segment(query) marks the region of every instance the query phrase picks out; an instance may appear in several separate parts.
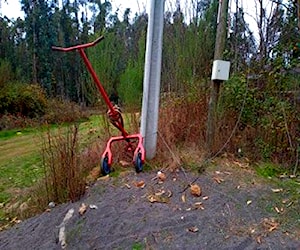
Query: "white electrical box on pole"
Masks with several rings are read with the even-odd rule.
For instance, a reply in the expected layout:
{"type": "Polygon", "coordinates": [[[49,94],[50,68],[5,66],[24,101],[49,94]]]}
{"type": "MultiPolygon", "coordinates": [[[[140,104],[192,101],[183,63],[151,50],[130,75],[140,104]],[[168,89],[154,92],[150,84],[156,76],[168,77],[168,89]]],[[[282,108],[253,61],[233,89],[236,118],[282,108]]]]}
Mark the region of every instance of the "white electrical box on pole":
{"type": "Polygon", "coordinates": [[[151,159],[155,157],[156,152],[158,125],[159,101],[160,91],[161,69],[162,47],[164,12],[164,0],[151,0],[147,34],[145,64],[143,88],[143,97],[141,121],[141,133],[144,139],[144,145],[147,159],[151,159]]]}
{"type": "Polygon", "coordinates": [[[218,102],[219,94],[221,84],[223,81],[228,79],[229,73],[230,63],[222,60],[225,49],[226,39],[226,29],[228,8],[229,0],[219,0],[219,10],[217,24],[216,42],[215,47],[214,58],[214,62],[212,72],[212,80],[210,97],[208,107],[207,131],[206,140],[206,146],[209,157],[213,153],[213,149],[216,137],[217,106],[218,102]]]}

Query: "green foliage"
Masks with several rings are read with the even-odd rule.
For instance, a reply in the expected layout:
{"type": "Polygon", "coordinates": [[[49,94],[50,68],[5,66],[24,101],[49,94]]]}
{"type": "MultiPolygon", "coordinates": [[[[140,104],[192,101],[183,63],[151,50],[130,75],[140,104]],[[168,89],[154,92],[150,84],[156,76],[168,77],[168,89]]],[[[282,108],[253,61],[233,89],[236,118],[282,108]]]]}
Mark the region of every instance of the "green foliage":
{"type": "MultiPolygon", "coordinates": [[[[88,53],[89,58],[94,68],[101,83],[109,95],[117,86],[120,80],[120,75],[123,73],[126,66],[124,63],[124,58],[122,58],[125,49],[124,44],[120,39],[120,37],[116,37],[113,32],[105,34],[105,39],[97,46],[89,50],[88,53]]],[[[94,89],[94,95],[97,95],[98,90],[94,89]]],[[[98,35],[98,34],[93,36],[94,40],[98,35]]],[[[89,83],[94,86],[93,82],[89,83]]]]}
{"type": "Polygon", "coordinates": [[[124,73],[121,75],[120,84],[118,88],[118,91],[123,102],[125,104],[131,107],[136,106],[140,106],[141,102],[142,92],[143,74],[143,70],[139,67],[138,66],[140,65],[135,65],[131,62],[129,62],[127,67],[124,73]]]}
{"type": "Polygon", "coordinates": [[[136,242],[135,242],[132,247],[132,250],[140,250],[144,249],[144,247],[142,243],[136,242]]]}
{"type": "Polygon", "coordinates": [[[284,171],[279,167],[279,166],[272,163],[262,163],[256,167],[256,171],[260,176],[267,177],[273,177],[277,176],[284,171]]]}
{"type": "Polygon", "coordinates": [[[256,100],[255,96],[256,88],[249,88],[249,84],[246,79],[244,75],[235,75],[229,79],[224,85],[223,91],[219,105],[220,112],[225,110],[229,110],[237,115],[241,111],[241,107],[244,107],[243,112],[241,118],[241,122],[246,124],[251,123],[251,125],[255,125],[257,122],[257,117],[258,119],[256,112],[261,109],[259,108],[260,104],[258,100],[256,100]]]}
{"type": "Polygon", "coordinates": [[[299,120],[293,99],[294,97],[289,90],[295,88],[297,80],[290,76],[282,74],[279,76],[275,73],[271,73],[264,77],[261,76],[254,80],[248,79],[241,75],[236,75],[224,84],[223,92],[220,99],[219,108],[219,114],[225,121],[233,118],[237,119],[241,114],[238,134],[239,140],[239,146],[235,144],[235,147],[246,147],[248,153],[256,158],[288,165],[293,164],[296,156],[297,148],[297,124],[299,120]],[[256,83],[260,81],[260,85],[256,83]]]}
{"type": "Polygon", "coordinates": [[[12,80],[13,76],[12,68],[10,62],[7,60],[1,60],[0,58],[0,89],[4,87],[8,82],[12,80]]]}
{"type": "Polygon", "coordinates": [[[43,90],[40,86],[36,85],[30,85],[18,83],[9,83],[1,89],[0,98],[0,114],[9,114],[25,116],[32,118],[40,116],[44,114],[47,104],[47,100],[45,94],[43,90]]]}

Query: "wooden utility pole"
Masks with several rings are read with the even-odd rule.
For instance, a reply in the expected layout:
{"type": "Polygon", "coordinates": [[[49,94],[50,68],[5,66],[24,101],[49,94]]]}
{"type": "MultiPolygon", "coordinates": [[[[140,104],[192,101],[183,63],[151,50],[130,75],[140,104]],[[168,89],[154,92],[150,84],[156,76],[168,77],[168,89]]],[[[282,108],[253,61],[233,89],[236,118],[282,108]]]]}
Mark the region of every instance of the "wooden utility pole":
{"type": "MultiPolygon", "coordinates": [[[[210,156],[213,152],[213,147],[215,142],[216,132],[217,111],[216,113],[220,88],[222,81],[218,80],[212,80],[211,85],[211,90],[208,111],[207,131],[206,138],[206,144],[207,152],[210,156]]],[[[214,60],[222,60],[226,42],[226,26],[227,20],[228,6],[229,0],[219,0],[219,8],[217,22],[217,29],[215,49],[214,56],[214,60]]]]}

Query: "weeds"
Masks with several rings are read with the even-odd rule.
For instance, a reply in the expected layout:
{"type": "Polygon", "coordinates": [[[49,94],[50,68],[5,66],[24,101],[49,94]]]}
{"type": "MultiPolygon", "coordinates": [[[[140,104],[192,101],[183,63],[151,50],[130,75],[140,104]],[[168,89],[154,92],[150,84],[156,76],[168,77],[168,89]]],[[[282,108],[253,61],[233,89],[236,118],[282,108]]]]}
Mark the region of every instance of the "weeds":
{"type": "Polygon", "coordinates": [[[69,127],[63,132],[61,128],[55,135],[51,135],[50,131],[47,132],[45,140],[42,146],[43,163],[45,172],[45,182],[48,200],[60,203],[65,202],[69,200],[74,201],[78,200],[84,193],[85,189],[85,182],[83,176],[84,171],[80,162],[78,136],[78,124],[73,126],[69,127]]]}

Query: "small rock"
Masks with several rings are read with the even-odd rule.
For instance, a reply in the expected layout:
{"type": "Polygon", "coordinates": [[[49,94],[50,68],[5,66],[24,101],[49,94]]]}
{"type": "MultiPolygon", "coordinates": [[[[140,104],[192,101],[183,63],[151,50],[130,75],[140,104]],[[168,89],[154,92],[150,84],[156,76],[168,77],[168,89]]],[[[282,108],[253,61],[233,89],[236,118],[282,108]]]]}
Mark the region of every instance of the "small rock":
{"type": "Polygon", "coordinates": [[[48,207],[50,208],[54,208],[55,206],[55,202],[51,201],[50,203],[49,201],[48,207]]]}
{"type": "Polygon", "coordinates": [[[91,209],[97,209],[99,208],[95,205],[93,204],[90,204],[89,207],[91,209]]]}

